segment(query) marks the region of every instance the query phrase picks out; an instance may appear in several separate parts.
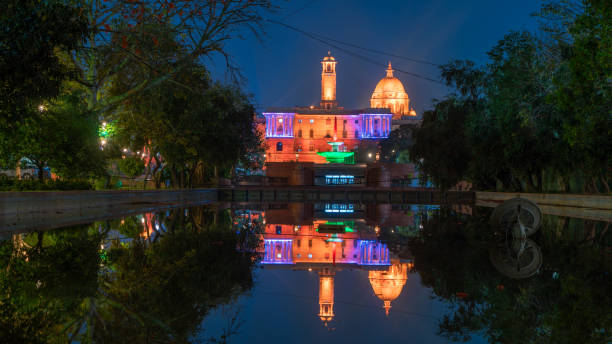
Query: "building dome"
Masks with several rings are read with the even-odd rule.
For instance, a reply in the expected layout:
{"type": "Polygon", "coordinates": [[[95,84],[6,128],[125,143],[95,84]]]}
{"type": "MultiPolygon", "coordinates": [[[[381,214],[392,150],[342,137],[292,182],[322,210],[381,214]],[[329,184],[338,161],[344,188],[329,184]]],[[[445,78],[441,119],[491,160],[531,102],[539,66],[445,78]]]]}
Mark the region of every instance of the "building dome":
{"type": "Polygon", "coordinates": [[[393,70],[390,61],[386,71],[388,75],[379,81],[372,95],[370,104],[372,108],[389,108],[393,114],[395,119],[399,119],[404,115],[411,115],[409,107],[409,98],[401,81],[393,76],[393,70]]]}
{"type": "Polygon", "coordinates": [[[392,264],[387,271],[370,271],[368,277],[374,293],[379,299],[383,301],[383,307],[387,315],[389,314],[389,310],[391,307],[391,301],[395,300],[401,293],[407,279],[408,264],[403,264],[397,261],[392,264]]]}

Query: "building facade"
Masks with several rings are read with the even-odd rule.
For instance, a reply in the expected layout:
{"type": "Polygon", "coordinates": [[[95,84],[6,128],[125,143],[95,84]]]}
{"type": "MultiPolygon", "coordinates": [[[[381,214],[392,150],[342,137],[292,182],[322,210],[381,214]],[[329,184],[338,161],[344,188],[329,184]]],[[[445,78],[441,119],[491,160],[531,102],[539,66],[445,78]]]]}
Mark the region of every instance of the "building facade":
{"type": "Polygon", "coordinates": [[[392,70],[387,72],[392,78],[386,78],[380,81],[372,97],[378,99],[393,96],[402,98],[406,103],[394,103],[394,99],[385,99],[384,103],[372,102],[376,108],[370,108],[350,110],[339,107],[336,97],[336,59],[328,52],[321,62],[321,100],[318,107],[270,108],[263,115],[265,122],[266,162],[289,162],[293,161],[302,162],[325,163],[330,162],[326,157],[318,153],[331,151],[335,148],[328,142],[342,142],[337,149],[342,152],[350,152],[356,150],[362,140],[375,142],[388,137],[392,129],[395,110],[408,112],[408,98],[400,81],[392,76],[392,70]],[[392,89],[399,84],[400,91],[389,93],[387,89],[392,89]],[[380,89],[384,89],[386,93],[378,95],[380,89]],[[388,84],[392,86],[383,86],[388,84]]]}

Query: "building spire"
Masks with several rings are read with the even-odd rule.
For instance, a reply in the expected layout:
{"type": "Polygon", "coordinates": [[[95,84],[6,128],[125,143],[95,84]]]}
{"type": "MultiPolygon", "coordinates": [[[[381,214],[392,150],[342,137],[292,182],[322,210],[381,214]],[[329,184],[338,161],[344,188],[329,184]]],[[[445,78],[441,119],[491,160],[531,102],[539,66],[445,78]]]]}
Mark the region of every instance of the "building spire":
{"type": "Polygon", "coordinates": [[[391,78],[393,78],[393,71],[390,60],[388,63],[388,67],[386,71],[387,73],[386,77],[391,78]]]}
{"type": "Polygon", "coordinates": [[[389,300],[385,300],[384,302],[384,306],[382,307],[386,310],[385,311],[387,317],[389,315],[389,311],[391,307],[390,301],[389,300]]]}

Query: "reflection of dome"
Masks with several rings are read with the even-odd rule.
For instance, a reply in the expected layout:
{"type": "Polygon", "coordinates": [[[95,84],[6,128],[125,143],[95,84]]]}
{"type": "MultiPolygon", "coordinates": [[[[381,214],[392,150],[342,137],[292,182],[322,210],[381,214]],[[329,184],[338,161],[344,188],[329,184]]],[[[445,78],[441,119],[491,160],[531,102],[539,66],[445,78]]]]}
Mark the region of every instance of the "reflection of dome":
{"type": "Polygon", "coordinates": [[[409,98],[401,81],[393,76],[393,70],[390,62],[389,64],[386,77],[380,80],[373,93],[371,99],[371,108],[389,108],[394,115],[397,115],[393,117],[400,117],[403,115],[412,115],[409,106],[409,98]]]}
{"type": "Polygon", "coordinates": [[[408,264],[399,263],[399,261],[394,261],[392,267],[391,265],[387,271],[369,271],[369,280],[376,296],[383,301],[384,307],[387,315],[389,314],[389,310],[391,307],[391,301],[395,300],[401,293],[407,279],[408,264]]]}

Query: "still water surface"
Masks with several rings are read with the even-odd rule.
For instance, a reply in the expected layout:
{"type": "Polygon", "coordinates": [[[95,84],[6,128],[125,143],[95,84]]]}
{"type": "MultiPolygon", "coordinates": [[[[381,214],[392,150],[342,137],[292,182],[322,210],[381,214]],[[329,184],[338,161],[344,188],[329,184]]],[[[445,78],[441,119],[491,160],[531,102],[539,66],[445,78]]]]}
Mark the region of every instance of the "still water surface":
{"type": "Polygon", "coordinates": [[[160,211],[66,228],[4,236],[1,244],[0,342],[24,342],[169,343],[182,342],[287,343],[340,342],[362,343],[537,342],[568,343],[609,343],[612,323],[610,281],[612,236],[606,223],[544,215],[540,229],[528,238],[516,241],[508,230],[490,224],[491,209],[463,207],[441,208],[425,205],[293,204],[222,204],[160,211]]]}

